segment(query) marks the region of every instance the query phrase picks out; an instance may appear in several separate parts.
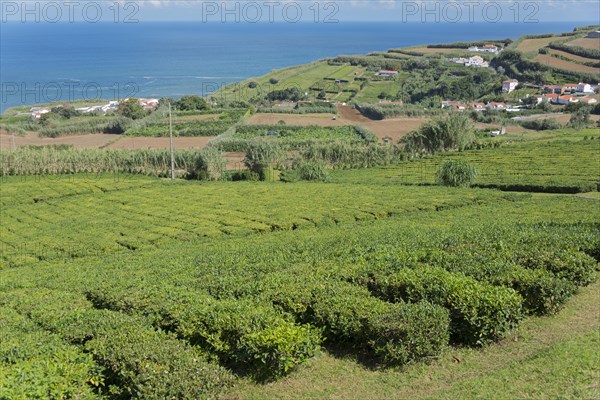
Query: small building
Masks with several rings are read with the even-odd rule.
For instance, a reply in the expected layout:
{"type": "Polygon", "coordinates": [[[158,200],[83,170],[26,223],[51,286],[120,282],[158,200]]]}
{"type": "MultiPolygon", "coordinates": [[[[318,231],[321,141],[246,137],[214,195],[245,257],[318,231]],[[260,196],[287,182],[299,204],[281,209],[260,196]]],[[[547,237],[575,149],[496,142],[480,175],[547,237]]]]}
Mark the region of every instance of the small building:
{"type": "Polygon", "coordinates": [[[492,110],[507,110],[508,108],[507,104],[503,102],[491,102],[486,105],[487,109],[492,110]]]}
{"type": "Polygon", "coordinates": [[[490,136],[494,137],[502,135],[505,135],[507,132],[505,127],[504,126],[499,129],[501,130],[495,131],[490,132],[490,136]]]}
{"type": "Polygon", "coordinates": [[[398,75],[398,71],[390,70],[380,70],[377,74],[377,76],[386,77],[394,77],[398,75]]]}
{"type": "Polygon", "coordinates": [[[585,83],[579,83],[576,90],[577,93],[582,93],[591,94],[595,93],[593,86],[589,84],[585,83]]]}
{"type": "Polygon", "coordinates": [[[480,56],[476,56],[469,58],[469,59],[465,64],[465,66],[470,67],[470,66],[477,67],[488,67],[489,63],[486,61],[480,56]]]}
{"type": "Polygon", "coordinates": [[[579,84],[564,84],[562,88],[562,93],[572,93],[576,92],[579,86],[579,84]]]}
{"type": "Polygon", "coordinates": [[[587,97],[583,97],[578,99],[580,103],[581,102],[587,104],[594,104],[598,103],[598,100],[594,98],[587,97]]]}
{"type": "Polygon", "coordinates": [[[547,85],[543,87],[544,92],[546,93],[557,94],[561,94],[563,89],[562,86],[558,85],[547,85]]]}
{"type": "Polygon", "coordinates": [[[485,111],[486,109],[486,105],[483,103],[472,103],[471,105],[470,103],[470,108],[476,111],[485,111]]]}
{"type": "Polygon", "coordinates": [[[503,82],[502,91],[505,93],[510,93],[514,91],[518,86],[519,82],[515,79],[510,79],[512,80],[507,80],[503,82]]]}
{"type": "Polygon", "coordinates": [[[558,99],[560,95],[555,93],[551,93],[553,94],[548,94],[544,95],[545,101],[548,101],[552,103],[553,104],[558,104],[558,99]]]}
{"type": "Polygon", "coordinates": [[[39,119],[45,114],[49,113],[50,111],[50,109],[41,107],[34,107],[30,109],[30,114],[33,120],[38,119],[39,119]]]}
{"type": "Polygon", "coordinates": [[[587,36],[587,38],[597,39],[600,38],[600,30],[592,32],[590,32],[587,36]]]}
{"type": "Polygon", "coordinates": [[[579,100],[575,97],[568,95],[565,95],[558,97],[557,104],[564,105],[572,104],[573,103],[577,103],[579,100]]]}
{"type": "Polygon", "coordinates": [[[458,111],[464,111],[468,108],[467,107],[464,103],[457,101],[443,101],[442,104],[442,108],[447,108],[458,111]]]}
{"type": "Polygon", "coordinates": [[[475,46],[469,47],[468,51],[473,52],[479,52],[490,53],[494,54],[498,53],[499,49],[496,45],[487,44],[481,47],[475,46]]]}

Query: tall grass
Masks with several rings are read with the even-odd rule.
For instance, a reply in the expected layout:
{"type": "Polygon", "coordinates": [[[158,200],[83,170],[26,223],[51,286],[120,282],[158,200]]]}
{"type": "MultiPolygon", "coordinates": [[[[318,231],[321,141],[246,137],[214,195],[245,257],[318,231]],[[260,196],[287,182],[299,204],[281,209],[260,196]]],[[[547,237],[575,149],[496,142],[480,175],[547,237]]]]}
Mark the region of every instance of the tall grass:
{"type": "MultiPolygon", "coordinates": [[[[26,147],[18,148],[14,151],[0,151],[0,176],[15,175],[30,175],[90,173],[124,173],[139,174],[163,177],[169,175],[171,166],[170,161],[170,154],[168,150],[117,150],[77,149],[73,148],[65,149],[44,146],[40,148],[26,147]]],[[[208,149],[200,150],[186,149],[175,151],[175,167],[181,177],[204,179],[220,179],[225,166],[225,161],[222,153],[215,149],[208,149]]]]}

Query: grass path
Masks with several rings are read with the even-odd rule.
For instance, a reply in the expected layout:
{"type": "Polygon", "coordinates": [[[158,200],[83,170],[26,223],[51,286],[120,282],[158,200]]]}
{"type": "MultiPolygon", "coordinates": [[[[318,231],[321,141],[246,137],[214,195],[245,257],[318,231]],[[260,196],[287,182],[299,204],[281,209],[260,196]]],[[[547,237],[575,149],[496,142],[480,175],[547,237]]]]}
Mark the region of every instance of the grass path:
{"type": "Polygon", "coordinates": [[[520,329],[503,342],[480,350],[451,348],[437,361],[430,365],[418,365],[407,367],[404,371],[371,369],[349,357],[335,357],[326,352],[290,378],[270,385],[261,386],[246,382],[237,387],[232,398],[237,399],[449,399],[554,399],[558,398],[581,399],[600,399],[600,281],[583,290],[569,302],[561,313],[554,317],[531,318],[523,322],[520,329]]]}

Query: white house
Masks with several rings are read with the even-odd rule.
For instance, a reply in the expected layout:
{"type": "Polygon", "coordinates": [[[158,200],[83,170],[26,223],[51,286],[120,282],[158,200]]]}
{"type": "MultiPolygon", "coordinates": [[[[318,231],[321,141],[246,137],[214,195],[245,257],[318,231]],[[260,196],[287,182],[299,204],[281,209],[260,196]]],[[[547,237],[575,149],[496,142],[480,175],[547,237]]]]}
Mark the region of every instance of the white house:
{"type": "Polygon", "coordinates": [[[583,98],[579,98],[579,101],[586,104],[594,104],[598,103],[598,100],[594,98],[586,97],[581,97],[583,98]]]}
{"type": "Polygon", "coordinates": [[[470,67],[468,66],[481,67],[488,67],[489,63],[479,56],[475,56],[470,58],[469,59],[465,64],[465,66],[470,67]]]}
{"type": "Polygon", "coordinates": [[[517,87],[519,83],[518,80],[514,79],[510,79],[512,80],[507,80],[503,82],[503,86],[502,89],[504,93],[510,93],[514,91],[517,87]]]}
{"type": "Polygon", "coordinates": [[[50,109],[46,108],[34,107],[30,109],[30,111],[31,117],[34,119],[39,119],[43,116],[42,115],[46,114],[50,112],[50,109]]]}
{"type": "Polygon", "coordinates": [[[567,105],[573,103],[577,103],[579,100],[576,98],[569,95],[566,95],[558,97],[557,102],[559,104],[563,105],[567,105]]]}
{"type": "Polygon", "coordinates": [[[399,72],[394,70],[380,70],[377,75],[383,77],[393,77],[397,76],[399,72]]]}
{"type": "Polygon", "coordinates": [[[509,107],[505,104],[507,103],[499,102],[491,102],[487,104],[487,108],[491,110],[505,110],[509,107]]]}
{"type": "Polygon", "coordinates": [[[576,90],[579,93],[584,93],[591,94],[595,93],[594,89],[590,84],[584,83],[579,83],[576,90]]]}
{"type": "Polygon", "coordinates": [[[498,53],[499,50],[497,46],[488,44],[481,47],[475,46],[469,47],[468,51],[473,52],[477,52],[494,53],[492,54],[498,53]]]}

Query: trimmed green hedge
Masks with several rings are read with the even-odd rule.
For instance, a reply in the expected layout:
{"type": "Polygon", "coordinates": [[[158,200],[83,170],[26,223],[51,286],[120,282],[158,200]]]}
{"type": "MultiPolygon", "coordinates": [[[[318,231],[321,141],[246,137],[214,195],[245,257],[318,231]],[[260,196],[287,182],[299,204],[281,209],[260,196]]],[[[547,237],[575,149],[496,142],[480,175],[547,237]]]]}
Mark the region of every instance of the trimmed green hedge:
{"type": "Polygon", "coordinates": [[[371,296],[368,290],[341,281],[328,281],[284,274],[271,274],[261,282],[259,292],[277,306],[297,316],[300,321],[307,322],[323,328],[326,341],[338,343],[342,342],[371,351],[389,365],[400,365],[419,360],[427,360],[438,356],[449,340],[449,328],[448,312],[444,309],[426,302],[414,304],[390,304],[371,296]]]}
{"type": "Polygon", "coordinates": [[[222,368],[208,361],[205,355],[193,347],[169,334],[154,330],[146,324],[144,319],[106,310],[97,310],[82,296],[76,293],[35,288],[9,291],[0,294],[0,304],[12,307],[21,313],[28,315],[35,322],[79,347],[92,356],[97,363],[105,368],[106,391],[115,397],[154,399],[177,398],[211,399],[219,395],[224,388],[232,384],[232,375],[222,368]]]}
{"type": "Polygon", "coordinates": [[[500,339],[516,327],[518,323],[523,317],[521,296],[511,289],[489,285],[479,282],[474,279],[463,275],[451,273],[443,269],[434,267],[424,267],[413,269],[406,268],[390,275],[371,276],[366,283],[375,295],[388,301],[408,301],[413,302],[428,301],[449,309],[451,321],[451,334],[453,341],[470,345],[480,345],[500,339]]]}
{"type": "Polygon", "coordinates": [[[97,307],[128,312],[141,312],[152,320],[155,326],[174,332],[179,336],[218,355],[221,360],[240,371],[251,375],[260,380],[273,379],[284,375],[314,356],[318,350],[321,339],[319,333],[309,325],[298,325],[268,305],[249,300],[245,301],[217,300],[207,294],[171,287],[147,287],[138,289],[112,286],[87,291],[88,295],[97,307]]]}

